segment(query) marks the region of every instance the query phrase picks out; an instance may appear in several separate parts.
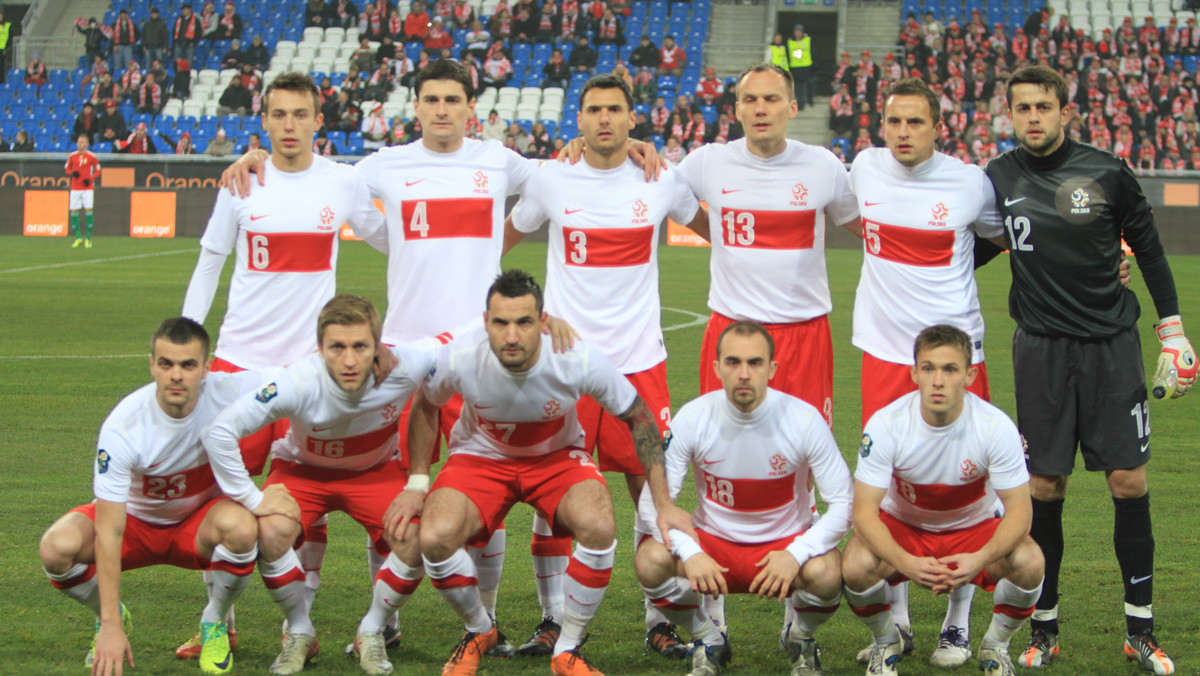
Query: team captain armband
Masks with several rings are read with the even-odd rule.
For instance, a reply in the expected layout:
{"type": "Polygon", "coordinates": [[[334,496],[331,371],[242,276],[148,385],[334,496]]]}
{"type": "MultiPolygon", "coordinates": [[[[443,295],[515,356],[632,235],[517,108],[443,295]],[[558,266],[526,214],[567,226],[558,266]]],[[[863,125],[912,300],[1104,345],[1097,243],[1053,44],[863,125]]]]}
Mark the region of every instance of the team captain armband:
{"type": "Polygon", "coordinates": [[[864,248],[868,254],[893,262],[922,267],[944,267],[951,264],[955,239],[955,232],[949,229],[941,230],[929,230],[890,225],[864,219],[864,248]]]}
{"type": "Polygon", "coordinates": [[[742,210],[722,207],[721,216],[721,238],[724,245],[730,247],[777,249],[813,249],[815,242],[816,210],[790,211],[742,210]]]}
{"type": "Polygon", "coordinates": [[[592,229],[563,228],[565,264],[570,266],[623,267],[649,264],[653,245],[654,227],[648,226],[642,228],[592,229]]]}
{"type": "Polygon", "coordinates": [[[401,208],[402,225],[404,238],[410,241],[439,238],[482,238],[489,239],[493,236],[492,225],[493,198],[442,198],[402,201],[401,208]]]}
{"type": "Polygon", "coordinates": [[[319,272],[332,270],[331,259],[335,233],[264,233],[247,231],[246,235],[248,247],[247,269],[254,272],[319,272]]]}

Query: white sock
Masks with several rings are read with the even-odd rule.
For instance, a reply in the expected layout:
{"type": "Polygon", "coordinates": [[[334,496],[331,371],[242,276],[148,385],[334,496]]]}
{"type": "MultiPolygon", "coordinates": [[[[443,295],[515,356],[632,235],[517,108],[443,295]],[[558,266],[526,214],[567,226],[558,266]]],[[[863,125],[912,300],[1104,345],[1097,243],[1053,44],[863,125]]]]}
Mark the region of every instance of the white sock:
{"type": "Polygon", "coordinates": [[[289,548],[285,554],[274,562],[259,561],[259,571],[270,596],[280,607],[288,623],[288,632],[294,634],[315,635],[315,629],[310,620],[305,599],[305,575],[295,550],[289,548]]]}
{"type": "Polygon", "coordinates": [[[702,604],[706,614],[721,632],[727,633],[727,624],[725,618],[725,596],[712,596],[706,595],[702,597],[702,604]]]}
{"type": "Polygon", "coordinates": [[[674,576],[655,588],[642,587],[646,599],[664,616],[664,620],[683,628],[695,639],[700,639],[707,645],[718,645],[724,641],[721,633],[703,610],[700,594],[694,591],[686,577],[674,576]]]}
{"type": "Polygon", "coordinates": [[[963,632],[964,637],[969,635],[970,609],[976,586],[972,584],[967,584],[949,593],[949,604],[942,628],[943,632],[952,626],[960,628],[963,632]]]}
{"type": "Polygon", "coordinates": [[[74,563],[64,574],[54,574],[44,570],[45,575],[50,579],[53,586],[67,596],[79,602],[92,611],[98,620],[100,613],[100,602],[95,564],[74,563]]]}
{"type": "Polygon", "coordinates": [[[1042,586],[1041,582],[1033,589],[1023,589],[1003,578],[997,585],[994,594],[994,606],[992,619],[981,645],[986,646],[1002,645],[1007,646],[1015,632],[1025,625],[1028,619],[1033,613],[1034,605],[1041,594],[1042,586]]]}
{"type": "Polygon", "coordinates": [[[214,549],[210,570],[212,575],[213,583],[207,604],[201,616],[201,622],[214,623],[220,622],[226,618],[236,599],[244,590],[250,581],[258,555],[258,550],[256,546],[246,553],[231,552],[223,545],[218,544],[214,549]]]}
{"type": "Polygon", "coordinates": [[[539,513],[535,511],[531,544],[531,552],[539,604],[544,618],[548,618],[561,625],[564,597],[563,587],[565,574],[571,554],[571,539],[567,537],[558,537],[553,535],[551,526],[539,513]]]}
{"type": "Polygon", "coordinates": [[[588,625],[595,615],[604,596],[610,580],[616,545],[615,541],[603,550],[592,550],[578,543],[567,568],[564,583],[564,609],[561,633],[553,651],[554,655],[573,650],[579,646],[588,625]]]}
{"type": "Polygon", "coordinates": [[[802,589],[798,589],[792,592],[789,605],[794,609],[794,615],[788,640],[795,641],[803,639],[812,639],[819,627],[829,620],[840,605],[842,595],[838,593],[831,598],[821,598],[802,589]]]}
{"type": "Polygon", "coordinates": [[[885,580],[881,580],[863,592],[856,592],[848,588],[844,588],[844,595],[853,613],[861,619],[871,632],[876,644],[886,644],[898,641],[899,637],[888,600],[888,586],[885,580]]]}
{"type": "Polygon", "coordinates": [[[423,556],[424,566],[432,584],[451,607],[464,621],[467,631],[478,633],[488,633],[493,625],[493,620],[487,613],[480,599],[475,567],[469,555],[463,549],[459,549],[450,557],[444,561],[435,563],[423,556]]]}
{"type": "Polygon", "coordinates": [[[296,551],[302,567],[306,573],[305,590],[305,601],[307,609],[311,611],[320,582],[321,571],[327,546],[328,533],[327,528],[327,515],[322,515],[311,525],[305,529],[305,540],[296,551]]]}
{"type": "Polygon", "coordinates": [[[381,633],[390,617],[394,616],[395,612],[406,603],[418,586],[423,576],[423,570],[420,566],[413,568],[401,561],[392,553],[387,558],[374,582],[372,604],[360,624],[358,631],[368,633],[381,633]]]}
{"type": "Polygon", "coordinates": [[[909,611],[909,585],[908,581],[903,581],[897,584],[889,586],[891,603],[891,609],[894,623],[907,631],[911,631],[911,621],[909,611]]]}
{"type": "Polygon", "coordinates": [[[498,591],[506,550],[506,530],[502,528],[495,531],[485,546],[481,548],[471,547],[467,550],[475,564],[477,581],[481,602],[491,618],[496,618],[496,608],[498,591]]]}

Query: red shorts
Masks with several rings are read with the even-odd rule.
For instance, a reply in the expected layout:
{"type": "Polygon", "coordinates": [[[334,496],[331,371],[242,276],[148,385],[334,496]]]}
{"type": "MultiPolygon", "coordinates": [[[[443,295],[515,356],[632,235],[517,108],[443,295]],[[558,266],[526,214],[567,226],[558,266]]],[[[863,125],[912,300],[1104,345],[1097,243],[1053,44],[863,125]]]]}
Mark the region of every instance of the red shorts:
{"type": "MultiPolygon", "coordinates": [[[[881,360],[864,351],[863,355],[860,385],[862,400],[862,422],[863,428],[874,413],[902,396],[918,389],[912,379],[910,366],[881,360]]],[[[990,390],[985,361],[975,365],[978,370],[976,378],[967,390],[990,402],[990,390]]]]}
{"type": "MultiPolygon", "coordinates": [[[[451,488],[465,494],[476,507],[483,525],[471,538],[467,544],[482,545],[489,541],[493,533],[501,527],[508,512],[518,501],[533,506],[552,526],[557,508],[563,497],[571,487],[586,480],[605,481],[587,451],[577,448],[567,448],[540,457],[497,460],[464,453],[453,453],[439,472],[430,493],[441,488],[451,488]]],[[[571,536],[555,527],[554,535],[571,536]]]]}
{"type": "MultiPolygon", "coordinates": [[[[196,543],[199,527],[213,506],[227,497],[218,497],[212,499],[180,523],[160,526],[127,514],[121,550],[122,570],[130,570],[155,565],[169,565],[192,570],[205,570],[211,567],[211,561],[199,553],[196,543]]],[[[74,508],[71,512],[82,513],[95,523],[96,507],[94,502],[74,508]]]]}
{"type": "MultiPolygon", "coordinates": [[[[611,471],[641,476],[644,472],[635,449],[631,433],[627,424],[605,411],[592,397],[584,395],[580,399],[576,408],[577,415],[585,433],[584,447],[589,451],[596,449],[601,471],[611,471]]],[[[649,369],[626,376],[655,417],[660,434],[665,434],[671,419],[670,397],[667,382],[666,361],[649,369]]]]}
{"type": "Polygon", "coordinates": [[[387,550],[387,546],[382,537],[382,519],[387,509],[398,494],[403,491],[409,476],[396,460],[388,460],[366,470],[354,471],[324,468],[276,459],[273,463],[265,485],[284,484],[301,509],[301,525],[306,529],[325,513],[342,510],[366,529],[371,540],[387,550]]]}
{"type": "MultiPolygon", "coordinates": [[[[827,315],[803,322],[774,324],[763,324],[775,343],[775,360],[780,364],[776,374],[769,384],[772,388],[795,396],[810,404],[823,414],[828,424],[832,427],[833,353],[831,332],[827,315]]],[[[722,388],[722,383],[714,371],[713,363],[716,359],[717,343],[722,331],[736,321],[715,311],[709,319],[702,342],[700,362],[700,391],[706,393],[722,388]]]]}
{"type": "MultiPolygon", "coordinates": [[[[987,519],[976,525],[954,531],[934,532],[918,528],[903,522],[886,512],[880,511],[879,515],[894,539],[905,551],[917,557],[940,557],[961,553],[969,553],[979,551],[991,540],[1001,521],[1000,517],[987,519]]],[[[993,579],[984,569],[970,582],[988,591],[993,591],[998,581],[993,579]]],[[[893,584],[905,580],[906,576],[897,573],[888,581],[893,584]]]]}
{"type": "MultiPolygon", "coordinates": [[[[246,436],[239,440],[239,446],[242,453],[244,465],[251,476],[257,476],[262,474],[267,462],[273,441],[283,438],[290,428],[289,420],[285,418],[268,424],[259,430],[246,436]]],[[[216,372],[237,373],[246,370],[219,357],[214,357],[210,370],[216,372]]]]}
{"type": "Polygon", "coordinates": [[[771,552],[783,550],[795,540],[803,531],[778,540],[759,543],[738,543],[724,539],[697,528],[701,549],[719,564],[729,569],[724,575],[728,593],[749,593],[750,585],[762,569],[755,565],[771,552]]]}
{"type": "MultiPolygon", "coordinates": [[[[458,421],[463,403],[462,394],[455,393],[439,411],[439,428],[440,436],[435,446],[430,462],[437,463],[440,459],[441,441],[448,442],[452,428],[458,421]]],[[[411,398],[405,404],[398,422],[400,433],[400,442],[399,447],[400,455],[399,460],[401,467],[407,471],[410,465],[409,460],[408,432],[409,416],[411,405],[411,398]]]]}

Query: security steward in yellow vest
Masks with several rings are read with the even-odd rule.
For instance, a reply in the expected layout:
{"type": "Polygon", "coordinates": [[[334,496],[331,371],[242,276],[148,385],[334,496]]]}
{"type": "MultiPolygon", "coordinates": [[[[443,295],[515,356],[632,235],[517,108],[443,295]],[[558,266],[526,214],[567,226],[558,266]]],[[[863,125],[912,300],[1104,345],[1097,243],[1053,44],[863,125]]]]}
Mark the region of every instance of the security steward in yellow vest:
{"type": "Polygon", "coordinates": [[[813,59],[811,52],[811,37],[804,32],[804,26],[800,24],[795,24],[793,36],[787,41],[787,64],[794,81],[796,102],[799,110],[803,110],[805,106],[812,104],[815,92],[815,85],[813,59]]]}

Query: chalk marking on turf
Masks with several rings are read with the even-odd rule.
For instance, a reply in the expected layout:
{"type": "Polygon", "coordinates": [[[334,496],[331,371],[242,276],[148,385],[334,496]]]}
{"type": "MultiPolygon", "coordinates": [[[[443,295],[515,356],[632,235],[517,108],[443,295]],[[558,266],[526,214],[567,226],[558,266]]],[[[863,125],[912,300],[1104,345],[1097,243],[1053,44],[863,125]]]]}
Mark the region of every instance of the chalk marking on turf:
{"type": "Polygon", "coordinates": [[[196,253],[197,249],[191,248],[190,249],[151,253],[82,261],[69,262],[4,270],[0,270],[0,274],[12,273],[41,270],[72,266],[94,264],[136,259],[177,254],[182,253],[196,253]]]}
{"type": "Polygon", "coordinates": [[[662,331],[671,331],[689,328],[707,323],[708,317],[698,313],[680,309],[668,307],[662,307],[662,310],[667,311],[675,312],[691,316],[693,320],[686,323],[663,327],[662,331]]]}
{"type": "Polygon", "coordinates": [[[144,353],[140,354],[100,355],[0,355],[0,360],[38,360],[57,359],[68,360],[91,359],[114,359],[137,358],[146,358],[149,354],[144,353]]]}

